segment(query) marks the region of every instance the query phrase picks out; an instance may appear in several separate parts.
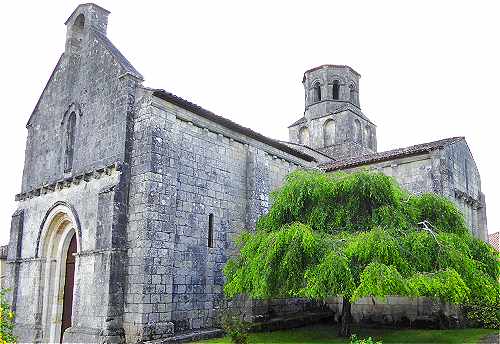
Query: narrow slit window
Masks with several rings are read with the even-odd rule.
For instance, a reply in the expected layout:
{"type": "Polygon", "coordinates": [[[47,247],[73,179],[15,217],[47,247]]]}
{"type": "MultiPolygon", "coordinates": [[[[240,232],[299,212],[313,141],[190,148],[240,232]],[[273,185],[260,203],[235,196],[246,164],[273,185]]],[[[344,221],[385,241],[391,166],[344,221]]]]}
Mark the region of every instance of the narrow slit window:
{"type": "Polygon", "coordinates": [[[338,81],[334,81],[332,87],[332,96],[334,100],[338,100],[340,97],[340,86],[338,81]]]}
{"type": "Polygon", "coordinates": [[[314,92],[314,101],[321,101],[321,87],[319,83],[316,83],[313,88],[314,92]]]}
{"type": "Polygon", "coordinates": [[[209,248],[213,248],[214,247],[213,232],[213,214],[210,214],[209,216],[208,233],[208,246],[209,248]]]}
{"type": "Polygon", "coordinates": [[[64,172],[69,172],[72,170],[74,150],[75,135],[76,115],[74,111],[69,115],[66,131],[66,138],[65,159],[65,163],[64,172]]]}

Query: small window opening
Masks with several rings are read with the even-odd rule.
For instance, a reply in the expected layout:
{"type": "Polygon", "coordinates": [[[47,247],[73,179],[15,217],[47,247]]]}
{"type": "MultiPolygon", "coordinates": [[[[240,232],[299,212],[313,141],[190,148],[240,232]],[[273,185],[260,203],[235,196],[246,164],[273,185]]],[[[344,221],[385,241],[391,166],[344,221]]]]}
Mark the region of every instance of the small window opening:
{"type": "Polygon", "coordinates": [[[320,101],[321,99],[321,88],[319,83],[316,83],[314,86],[314,101],[320,101]]]}
{"type": "Polygon", "coordinates": [[[299,143],[304,145],[308,145],[309,143],[309,131],[307,127],[302,127],[299,131],[299,143]]]}
{"type": "Polygon", "coordinates": [[[74,150],[75,135],[76,117],[76,113],[72,111],[68,119],[66,130],[66,138],[65,159],[65,163],[64,172],[70,172],[72,169],[74,150]]]}
{"type": "Polygon", "coordinates": [[[332,96],[334,100],[338,100],[340,95],[340,86],[338,82],[339,81],[334,81],[333,85],[332,86],[332,96]]]}
{"type": "Polygon", "coordinates": [[[361,124],[359,120],[357,119],[355,119],[354,122],[354,141],[357,142],[361,142],[362,138],[361,128],[361,124]]]}
{"type": "Polygon", "coordinates": [[[367,147],[372,149],[373,147],[373,136],[371,128],[368,126],[366,126],[365,129],[366,143],[367,147]]]}
{"type": "Polygon", "coordinates": [[[85,20],[85,18],[83,14],[79,14],[81,15],[78,15],[74,22],[74,24],[72,28],[74,32],[82,32],[84,28],[85,20]]]}
{"type": "Polygon", "coordinates": [[[352,83],[349,87],[350,91],[350,101],[351,103],[355,104],[357,103],[356,100],[356,92],[355,87],[352,83]]]}
{"type": "Polygon", "coordinates": [[[214,246],[213,229],[213,216],[214,218],[213,214],[209,214],[209,218],[208,235],[208,246],[209,248],[213,248],[214,246]]]}
{"type": "Polygon", "coordinates": [[[465,171],[464,172],[465,176],[466,190],[469,191],[469,172],[467,159],[465,159],[464,167],[465,171]]]}
{"type": "Polygon", "coordinates": [[[327,147],[331,146],[335,144],[335,122],[331,119],[326,121],[323,128],[324,146],[327,147]]]}

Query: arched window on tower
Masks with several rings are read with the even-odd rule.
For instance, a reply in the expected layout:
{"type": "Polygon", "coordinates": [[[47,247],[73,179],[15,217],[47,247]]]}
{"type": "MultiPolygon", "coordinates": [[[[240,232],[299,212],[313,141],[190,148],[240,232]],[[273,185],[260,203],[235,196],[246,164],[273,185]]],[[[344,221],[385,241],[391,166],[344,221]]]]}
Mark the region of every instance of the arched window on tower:
{"type": "Polygon", "coordinates": [[[307,127],[302,127],[299,131],[299,143],[304,145],[308,145],[309,143],[309,131],[307,127]]]}
{"type": "Polygon", "coordinates": [[[66,128],[66,136],[65,159],[65,163],[64,172],[70,172],[72,168],[73,162],[75,136],[76,118],[76,114],[73,110],[68,118],[66,128]]]}
{"type": "Polygon", "coordinates": [[[335,80],[332,85],[332,97],[334,100],[338,100],[340,97],[340,85],[338,81],[339,80],[335,80]]]}
{"type": "Polygon", "coordinates": [[[357,142],[361,142],[362,138],[361,128],[361,124],[359,120],[357,119],[355,119],[354,122],[354,141],[357,142]]]}
{"type": "Polygon", "coordinates": [[[79,14],[73,23],[70,33],[69,42],[72,48],[72,52],[75,53],[79,53],[79,52],[81,48],[81,44],[83,39],[83,35],[85,23],[85,18],[83,14],[79,14]]]}
{"type": "Polygon", "coordinates": [[[357,104],[356,99],[356,90],[354,84],[352,84],[349,86],[350,98],[350,102],[354,104],[357,104]]]}
{"type": "Polygon", "coordinates": [[[321,87],[319,82],[316,82],[313,87],[313,93],[314,101],[316,102],[321,100],[321,87]]]}
{"type": "Polygon", "coordinates": [[[81,14],[77,16],[73,25],[72,30],[76,32],[81,32],[83,31],[85,22],[85,18],[83,14],[81,14]]]}
{"type": "Polygon", "coordinates": [[[324,124],[323,128],[324,146],[327,147],[331,146],[335,144],[335,138],[336,132],[335,134],[336,129],[334,120],[328,119],[324,124]]]}

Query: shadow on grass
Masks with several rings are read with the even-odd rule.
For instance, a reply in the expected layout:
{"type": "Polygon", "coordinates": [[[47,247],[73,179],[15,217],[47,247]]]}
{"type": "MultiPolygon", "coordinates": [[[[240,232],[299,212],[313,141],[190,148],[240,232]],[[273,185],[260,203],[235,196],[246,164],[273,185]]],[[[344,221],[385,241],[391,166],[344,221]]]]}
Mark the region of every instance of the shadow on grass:
{"type": "MultiPolygon", "coordinates": [[[[384,344],[389,343],[448,343],[450,344],[477,343],[485,336],[497,333],[497,330],[469,328],[465,329],[436,330],[416,329],[380,329],[372,328],[354,327],[353,332],[360,338],[372,337],[374,340],[383,341],[384,344]]],[[[337,335],[337,326],[328,324],[318,324],[309,326],[287,330],[269,332],[251,333],[249,337],[249,343],[312,343],[316,344],[329,343],[349,343],[350,339],[340,338],[337,335]]],[[[230,343],[230,339],[226,337],[198,342],[201,343],[230,343]]]]}

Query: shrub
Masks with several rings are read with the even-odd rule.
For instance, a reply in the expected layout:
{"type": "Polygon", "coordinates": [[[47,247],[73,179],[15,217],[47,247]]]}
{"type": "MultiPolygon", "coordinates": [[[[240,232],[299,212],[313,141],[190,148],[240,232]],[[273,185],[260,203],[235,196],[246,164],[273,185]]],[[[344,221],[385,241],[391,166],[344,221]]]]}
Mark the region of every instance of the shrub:
{"type": "Polygon", "coordinates": [[[248,339],[249,323],[243,320],[241,316],[229,310],[225,310],[219,318],[220,325],[226,334],[231,338],[231,342],[235,344],[248,344],[248,339]]]}
{"type": "Polygon", "coordinates": [[[500,305],[488,304],[490,305],[483,304],[481,305],[468,305],[463,308],[465,318],[473,324],[471,325],[487,328],[500,329],[500,305]]]}
{"type": "Polygon", "coordinates": [[[351,338],[350,344],[382,344],[382,341],[376,341],[376,342],[370,337],[363,339],[358,338],[356,335],[352,335],[351,338]]]}
{"type": "Polygon", "coordinates": [[[14,314],[11,309],[7,301],[5,296],[8,291],[9,290],[3,289],[0,292],[0,343],[16,343],[16,338],[13,334],[14,324],[13,319],[14,321],[14,314]]]}

